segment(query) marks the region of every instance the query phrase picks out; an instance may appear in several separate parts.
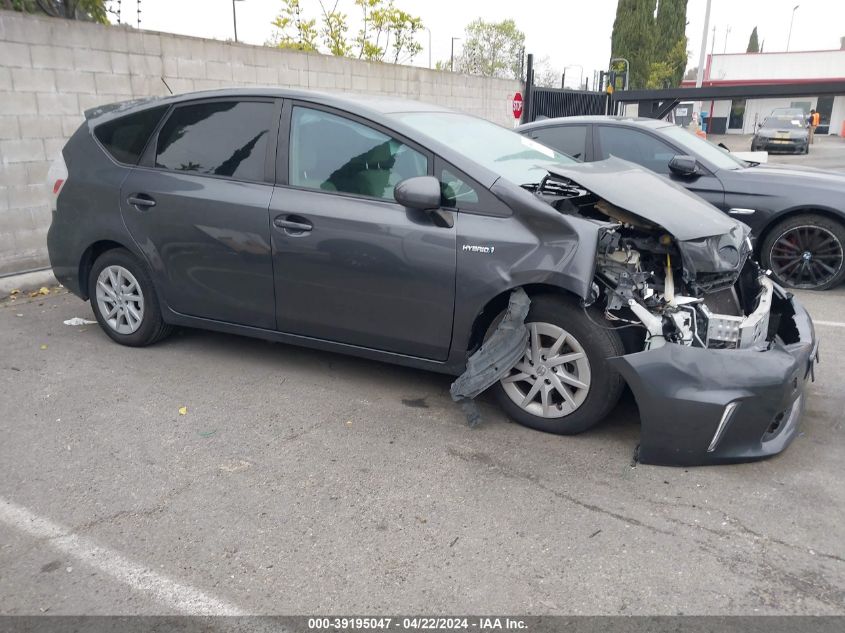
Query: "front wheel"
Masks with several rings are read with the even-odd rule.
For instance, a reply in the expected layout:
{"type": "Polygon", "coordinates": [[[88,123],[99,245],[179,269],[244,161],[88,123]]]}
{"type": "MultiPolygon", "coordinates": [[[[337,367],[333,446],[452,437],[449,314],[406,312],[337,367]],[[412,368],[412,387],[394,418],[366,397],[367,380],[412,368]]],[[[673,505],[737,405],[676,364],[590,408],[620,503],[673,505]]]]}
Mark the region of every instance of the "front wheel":
{"type": "Polygon", "coordinates": [[[603,326],[604,319],[595,311],[591,322],[584,310],[571,301],[552,296],[541,296],[533,299],[526,321],[529,331],[529,340],[522,360],[494,388],[499,403],[512,418],[523,425],[547,432],[566,435],[580,433],[597,424],[613,409],[621,394],[624,384],[622,377],[609,366],[607,358],[624,354],[623,344],[617,332],[603,326]]]}
{"type": "Polygon", "coordinates": [[[764,266],[772,270],[772,275],[776,282],[785,287],[818,290],[826,290],[839,284],[845,276],[845,227],[842,223],[824,216],[813,214],[807,214],[789,218],[779,223],[768,232],[761,248],[761,258],[764,266]]]}
{"type": "Polygon", "coordinates": [[[114,249],[101,254],[94,263],[89,276],[89,297],[98,323],[108,336],[120,344],[139,347],[149,345],[163,338],[170,333],[171,327],[164,323],[153,284],[143,264],[125,249],[114,249]]]}

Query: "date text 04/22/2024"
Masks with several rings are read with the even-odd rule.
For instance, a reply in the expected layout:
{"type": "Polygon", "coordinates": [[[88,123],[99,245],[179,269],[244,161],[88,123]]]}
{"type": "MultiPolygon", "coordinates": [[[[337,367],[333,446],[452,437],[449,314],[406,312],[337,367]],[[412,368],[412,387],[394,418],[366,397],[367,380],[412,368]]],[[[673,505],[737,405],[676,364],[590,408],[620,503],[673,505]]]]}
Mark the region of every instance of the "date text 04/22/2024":
{"type": "Polygon", "coordinates": [[[526,630],[528,625],[522,620],[517,618],[481,617],[470,618],[464,617],[421,617],[323,617],[308,618],[308,630],[319,631],[399,630],[469,630],[480,631],[513,630],[526,630]]]}

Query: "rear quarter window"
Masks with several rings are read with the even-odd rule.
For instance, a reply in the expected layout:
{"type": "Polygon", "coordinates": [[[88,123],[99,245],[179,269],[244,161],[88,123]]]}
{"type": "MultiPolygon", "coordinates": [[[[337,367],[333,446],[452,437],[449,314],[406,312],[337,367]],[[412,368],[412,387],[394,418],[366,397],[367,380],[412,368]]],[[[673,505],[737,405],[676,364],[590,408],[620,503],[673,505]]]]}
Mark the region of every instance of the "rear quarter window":
{"type": "Polygon", "coordinates": [[[95,128],[94,135],[100,143],[113,158],[119,162],[133,165],[137,164],[144,149],[153,131],[167,110],[167,105],[151,108],[104,123],[95,128]]]}

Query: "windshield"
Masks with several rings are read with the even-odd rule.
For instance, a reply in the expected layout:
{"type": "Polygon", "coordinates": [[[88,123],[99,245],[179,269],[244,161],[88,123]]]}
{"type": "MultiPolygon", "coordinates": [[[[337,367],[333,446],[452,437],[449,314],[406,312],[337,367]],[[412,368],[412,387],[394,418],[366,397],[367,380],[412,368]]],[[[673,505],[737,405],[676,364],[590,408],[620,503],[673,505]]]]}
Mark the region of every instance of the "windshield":
{"type": "Polygon", "coordinates": [[[518,185],[539,183],[547,174],[546,167],[557,164],[577,162],[571,158],[508,129],[482,119],[458,113],[443,112],[396,113],[395,117],[416,130],[444,144],[448,145],[479,164],[518,185]]]}
{"type": "Polygon", "coordinates": [[[806,116],[806,113],[800,108],[776,108],[772,110],[771,116],[787,116],[791,117],[802,118],[806,116]]]}
{"type": "Polygon", "coordinates": [[[770,117],[766,118],[761,127],[768,129],[803,129],[804,127],[803,121],[797,117],[785,116],[787,117],[779,116],[777,117],[770,117]]]}
{"type": "Polygon", "coordinates": [[[684,129],[676,126],[669,126],[659,130],[664,134],[694,156],[700,157],[714,165],[719,169],[734,170],[749,166],[746,162],[733,156],[726,150],[698,137],[684,129]]]}

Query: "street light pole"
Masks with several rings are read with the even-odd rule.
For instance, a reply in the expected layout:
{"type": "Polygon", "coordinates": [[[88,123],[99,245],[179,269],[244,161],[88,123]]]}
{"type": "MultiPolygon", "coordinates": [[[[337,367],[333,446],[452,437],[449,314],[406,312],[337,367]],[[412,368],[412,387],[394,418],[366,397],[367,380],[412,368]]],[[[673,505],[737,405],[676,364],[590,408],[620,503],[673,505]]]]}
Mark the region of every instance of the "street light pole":
{"type": "MultiPolygon", "coordinates": [[[[706,4],[703,30],[702,35],[702,40],[700,48],[699,62],[696,77],[696,88],[702,87],[706,56],[706,47],[708,35],[711,6],[711,0],[707,0],[706,4]]],[[[696,108],[699,118],[702,106],[702,101],[696,101],[696,108]]]]}
{"type": "Polygon", "coordinates": [[[426,32],[427,30],[428,36],[428,66],[430,70],[432,67],[432,36],[430,28],[426,27],[423,27],[426,32]]]}
{"type": "Polygon", "coordinates": [[[232,0],[233,21],[234,33],[234,42],[238,42],[237,24],[237,20],[235,4],[238,1],[243,1],[241,0],[232,0]]]}
{"type": "Polygon", "coordinates": [[[459,37],[452,37],[451,40],[451,46],[450,67],[450,71],[454,73],[454,41],[462,39],[459,37]]]}
{"type": "Polygon", "coordinates": [[[790,43],[793,24],[794,20],[795,12],[799,7],[801,5],[795,5],[792,11],[789,30],[788,34],[788,38],[786,46],[786,52],[788,52],[790,43]]]}
{"type": "Polygon", "coordinates": [[[706,5],[703,31],[696,80],[696,87],[699,88],[702,86],[706,54],[706,45],[708,37],[710,13],[711,9],[711,0],[707,0],[706,5]]]}
{"type": "Polygon", "coordinates": [[[238,42],[237,26],[236,7],[236,0],[232,0],[233,21],[234,33],[234,42],[238,42]]]}

